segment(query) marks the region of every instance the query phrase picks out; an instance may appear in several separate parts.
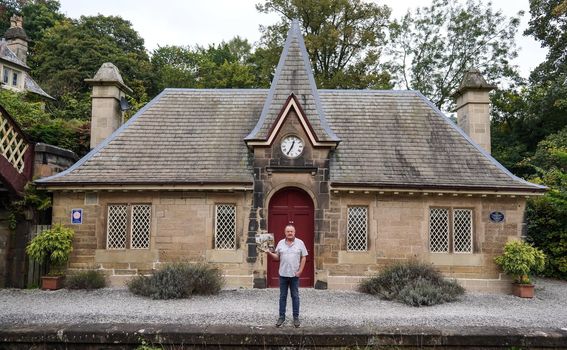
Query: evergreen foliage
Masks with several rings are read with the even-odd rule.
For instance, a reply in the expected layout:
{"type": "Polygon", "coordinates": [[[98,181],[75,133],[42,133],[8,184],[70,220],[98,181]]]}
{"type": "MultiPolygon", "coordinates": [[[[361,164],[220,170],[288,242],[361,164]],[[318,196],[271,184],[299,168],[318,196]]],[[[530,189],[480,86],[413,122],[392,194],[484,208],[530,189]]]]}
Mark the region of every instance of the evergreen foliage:
{"type": "Polygon", "coordinates": [[[557,133],[550,135],[539,143],[538,147],[533,157],[526,159],[525,163],[530,166],[535,174],[530,181],[544,184],[549,187],[549,191],[544,196],[528,200],[526,213],[528,225],[528,240],[545,253],[547,257],[547,263],[543,275],[567,279],[567,127],[557,133]]]}

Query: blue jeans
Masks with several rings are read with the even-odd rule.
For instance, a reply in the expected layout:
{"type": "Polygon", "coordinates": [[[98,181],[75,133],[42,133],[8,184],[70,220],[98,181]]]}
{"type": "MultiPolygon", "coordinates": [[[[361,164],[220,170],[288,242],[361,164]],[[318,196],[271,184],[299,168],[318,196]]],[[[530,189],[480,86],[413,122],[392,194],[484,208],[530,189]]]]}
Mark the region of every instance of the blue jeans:
{"type": "Polygon", "coordinates": [[[299,277],[284,277],[280,276],[279,279],[280,292],[279,307],[279,317],[285,319],[288,290],[288,287],[291,293],[292,304],[293,312],[293,318],[295,319],[299,317],[299,307],[300,303],[299,298],[299,277]]]}

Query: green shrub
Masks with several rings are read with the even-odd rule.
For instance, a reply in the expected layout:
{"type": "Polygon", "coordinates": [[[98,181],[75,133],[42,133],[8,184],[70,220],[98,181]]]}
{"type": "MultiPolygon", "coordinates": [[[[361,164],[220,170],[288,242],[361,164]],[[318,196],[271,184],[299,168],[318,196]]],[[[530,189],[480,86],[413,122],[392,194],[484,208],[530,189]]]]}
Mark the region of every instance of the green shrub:
{"type": "Polygon", "coordinates": [[[386,300],[393,300],[414,306],[425,306],[434,305],[457,300],[460,295],[464,294],[464,289],[456,281],[448,281],[444,279],[440,272],[436,270],[433,266],[415,261],[398,263],[386,268],[385,270],[373,277],[360,283],[360,291],[374,295],[386,300]]]}
{"type": "Polygon", "coordinates": [[[544,196],[528,200],[526,212],[528,229],[528,241],[541,250],[546,254],[546,265],[542,274],[546,276],[559,278],[567,280],[567,199],[566,190],[559,193],[553,190],[544,196]]]}
{"type": "Polygon", "coordinates": [[[89,290],[103,288],[106,286],[106,282],[104,274],[102,271],[92,270],[84,270],[70,275],[69,274],[66,278],[65,284],[68,289],[84,289],[89,290]]]}
{"type": "Polygon", "coordinates": [[[494,261],[500,266],[501,266],[505,273],[513,277],[517,283],[526,284],[531,284],[530,274],[543,271],[545,264],[545,254],[541,251],[528,243],[521,241],[511,241],[505,244],[503,255],[494,258],[494,261]]]}
{"type": "Polygon", "coordinates": [[[167,265],[150,276],[137,276],[130,280],[128,284],[129,289],[132,293],[156,299],[170,299],[187,298],[194,294],[206,295],[209,294],[217,294],[222,288],[224,281],[219,269],[205,264],[176,263],[167,265]]]}
{"type": "Polygon", "coordinates": [[[56,224],[50,229],[43,231],[29,242],[26,248],[26,253],[34,260],[41,263],[48,262],[50,267],[49,274],[52,275],[61,275],[72,251],[72,239],[74,235],[73,229],[68,228],[60,224],[56,224]]]}

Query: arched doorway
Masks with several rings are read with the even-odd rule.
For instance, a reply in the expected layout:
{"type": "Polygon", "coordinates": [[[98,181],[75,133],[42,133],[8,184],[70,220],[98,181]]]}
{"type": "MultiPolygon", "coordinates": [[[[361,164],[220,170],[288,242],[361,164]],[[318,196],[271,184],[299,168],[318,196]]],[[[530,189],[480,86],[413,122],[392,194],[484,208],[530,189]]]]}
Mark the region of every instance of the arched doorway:
{"type": "MultiPolygon", "coordinates": [[[[284,231],[285,226],[289,223],[293,223],[296,228],[296,237],[300,239],[304,242],[308,252],[305,268],[300,279],[300,287],[313,287],[314,283],[314,205],[310,196],[304,191],[295,187],[288,187],[278,191],[270,200],[268,211],[268,232],[274,233],[275,243],[285,238],[284,231]]],[[[279,263],[268,256],[268,287],[279,287],[279,263]]]]}

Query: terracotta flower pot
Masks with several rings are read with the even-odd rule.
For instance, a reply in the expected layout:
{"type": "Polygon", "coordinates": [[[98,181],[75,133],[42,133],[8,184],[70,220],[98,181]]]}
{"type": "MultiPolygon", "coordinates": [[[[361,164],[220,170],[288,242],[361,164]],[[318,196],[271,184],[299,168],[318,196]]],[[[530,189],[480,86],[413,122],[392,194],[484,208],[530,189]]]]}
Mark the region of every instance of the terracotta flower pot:
{"type": "Polygon", "coordinates": [[[523,298],[533,298],[535,293],[534,292],[534,285],[532,284],[514,284],[514,295],[523,298]]]}
{"type": "Polygon", "coordinates": [[[63,288],[64,284],[64,276],[42,276],[41,279],[41,289],[44,290],[57,290],[63,288]]]}

